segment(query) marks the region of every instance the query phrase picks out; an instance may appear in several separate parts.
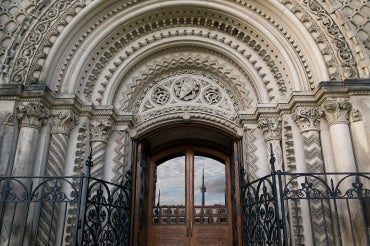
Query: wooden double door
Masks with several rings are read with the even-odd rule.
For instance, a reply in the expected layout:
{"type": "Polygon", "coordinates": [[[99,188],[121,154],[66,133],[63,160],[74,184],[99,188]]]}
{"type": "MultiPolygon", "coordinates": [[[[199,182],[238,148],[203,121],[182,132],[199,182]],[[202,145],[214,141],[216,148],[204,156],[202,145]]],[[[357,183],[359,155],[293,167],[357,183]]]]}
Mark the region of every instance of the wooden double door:
{"type": "Polygon", "coordinates": [[[225,246],[231,245],[233,241],[231,193],[230,168],[230,157],[213,149],[190,146],[183,146],[164,151],[151,157],[149,165],[148,204],[148,228],[148,245],[158,246],[199,245],[225,246]]]}

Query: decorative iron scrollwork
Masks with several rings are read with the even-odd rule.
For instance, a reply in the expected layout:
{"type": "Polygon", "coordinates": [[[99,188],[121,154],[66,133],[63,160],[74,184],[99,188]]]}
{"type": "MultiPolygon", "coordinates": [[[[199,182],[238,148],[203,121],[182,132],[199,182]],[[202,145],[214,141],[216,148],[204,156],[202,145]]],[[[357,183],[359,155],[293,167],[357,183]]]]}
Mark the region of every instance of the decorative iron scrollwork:
{"type": "Polygon", "coordinates": [[[129,245],[130,211],[131,196],[130,192],[131,180],[131,171],[128,171],[126,175],[126,182],[119,185],[96,179],[91,179],[92,181],[88,188],[88,195],[86,203],[85,220],[82,245],[129,245]]]}

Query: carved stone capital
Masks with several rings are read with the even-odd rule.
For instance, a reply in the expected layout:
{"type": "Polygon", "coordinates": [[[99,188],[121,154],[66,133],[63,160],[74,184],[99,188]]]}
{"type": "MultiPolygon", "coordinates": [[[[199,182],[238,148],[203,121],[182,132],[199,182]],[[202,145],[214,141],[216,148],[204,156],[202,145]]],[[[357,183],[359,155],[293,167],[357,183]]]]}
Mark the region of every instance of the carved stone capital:
{"type": "Polygon", "coordinates": [[[307,131],[313,130],[318,131],[320,130],[320,117],[321,119],[320,111],[318,107],[310,106],[300,106],[295,109],[295,110],[292,115],[293,119],[297,125],[298,125],[302,132],[307,131]]]}
{"type": "Polygon", "coordinates": [[[360,111],[358,110],[360,109],[353,108],[351,112],[352,121],[354,122],[361,121],[362,119],[362,115],[360,111]]]}
{"type": "Polygon", "coordinates": [[[351,104],[347,99],[341,98],[329,98],[324,101],[320,108],[321,109],[323,114],[328,121],[329,125],[338,124],[348,124],[349,122],[349,113],[351,109],[352,105],[351,104]]]}
{"type": "Polygon", "coordinates": [[[263,117],[258,120],[258,128],[262,129],[263,132],[265,137],[265,141],[274,140],[278,139],[279,140],[281,139],[282,133],[281,134],[282,124],[281,125],[282,120],[280,118],[276,117],[271,117],[267,118],[263,117]]]}
{"type": "Polygon", "coordinates": [[[57,110],[52,112],[52,115],[50,123],[51,127],[51,133],[54,134],[64,134],[68,135],[74,126],[78,124],[78,120],[79,120],[78,116],[71,110],[57,110]]]}
{"type": "Polygon", "coordinates": [[[108,119],[97,119],[99,120],[94,120],[90,122],[90,126],[91,140],[92,142],[97,141],[102,142],[106,142],[108,139],[112,131],[113,124],[112,120],[108,119]]]}
{"type": "Polygon", "coordinates": [[[17,117],[20,122],[20,127],[30,127],[40,129],[40,128],[46,121],[49,116],[49,110],[45,108],[43,104],[39,102],[22,102],[17,105],[16,110],[17,117]]]}

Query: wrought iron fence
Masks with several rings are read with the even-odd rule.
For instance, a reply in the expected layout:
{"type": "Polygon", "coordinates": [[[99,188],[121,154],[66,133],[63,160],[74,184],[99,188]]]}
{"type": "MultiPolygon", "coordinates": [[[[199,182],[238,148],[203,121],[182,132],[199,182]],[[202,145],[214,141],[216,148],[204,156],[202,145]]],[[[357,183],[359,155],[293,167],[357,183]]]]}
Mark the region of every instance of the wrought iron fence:
{"type": "Polygon", "coordinates": [[[370,245],[370,241],[367,231],[369,226],[370,216],[370,173],[289,173],[274,170],[272,160],[272,173],[266,176],[248,183],[244,186],[242,192],[243,204],[244,245],[370,245]]]}
{"type": "Polygon", "coordinates": [[[0,245],[129,245],[129,231],[130,205],[131,198],[130,188],[130,173],[128,171],[125,184],[114,184],[106,181],[90,178],[88,174],[64,177],[0,177],[0,245]]]}
{"type": "Polygon", "coordinates": [[[131,199],[130,189],[131,183],[131,173],[127,172],[127,180],[125,184],[119,186],[115,184],[96,179],[91,179],[91,182],[88,188],[87,197],[84,209],[84,226],[82,231],[83,235],[82,240],[82,245],[120,245],[124,246],[129,244],[130,207],[131,199]]]}

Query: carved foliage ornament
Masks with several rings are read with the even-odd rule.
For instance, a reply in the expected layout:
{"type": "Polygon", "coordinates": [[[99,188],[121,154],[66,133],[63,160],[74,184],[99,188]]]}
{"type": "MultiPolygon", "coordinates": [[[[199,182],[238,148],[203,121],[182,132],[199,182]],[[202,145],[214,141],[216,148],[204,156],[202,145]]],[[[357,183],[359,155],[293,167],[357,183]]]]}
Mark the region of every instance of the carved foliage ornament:
{"type": "Polygon", "coordinates": [[[78,124],[78,120],[79,120],[78,116],[71,110],[57,110],[59,111],[54,111],[52,112],[52,116],[53,116],[50,123],[51,127],[51,132],[52,134],[57,133],[64,134],[68,135],[71,130],[74,126],[78,124]]]}
{"type": "Polygon", "coordinates": [[[138,121],[144,121],[154,117],[171,113],[197,112],[208,113],[229,119],[235,119],[237,110],[235,107],[237,105],[231,92],[224,85],[214,78],[205,77],[195,71],[181,71],[164,78],[160,78],[154,81],[140,98],[135,105],[134,110],[138,121]]]}
{"type": "Polygon", "coordinates": [[[90,122],[91,140],[92,142],[96,141],[105,142],[107,141],[111,133],[113,125],[113,121],[109,119],[97,119],[99,120],[94,120],[90,122]]]}
{"type": "Polygon", "coordinates": [[[265,141],[275,140],[278,139],[280,140],[282,135],[281,136],[282,130],[281,132],[282,126],[282,120],[278,117],[261,117],[258,121],[258,128],[260,128],[263,132],[265,137],[265,141]]]}
{"type": "Polygon", "coordinates": [[[303,131],[314,130],[319,130],[320,128],[320,112],[318,107],[307,106],[303,106],[301,107],[297,107],[292,116],[295,122],[300,128],[303,133],[303,131]]]}
{"type": "Polygon", "coordinates": [[[347,99],[339,98],[333,99],[335,98],[328,98],[321,106],[322,113],[324,114],[330,125],[335,124],[345,123],[346,125],[349,121],[349,113],[351,109],[352,105],[351,104],[347,99]]]}
{"type": "Polygon", "coordinates": [[[39,129],[46,121],[49,116],[49,110],[44,107],[42,103],[38,102],[33,103],[33,102],[26,103],[25,101],[25,103],[21,103],[17,105],[17,117],[20,122],[20,126],[23,127],[31,127],[39,129]]]}

